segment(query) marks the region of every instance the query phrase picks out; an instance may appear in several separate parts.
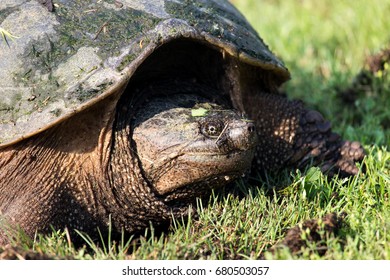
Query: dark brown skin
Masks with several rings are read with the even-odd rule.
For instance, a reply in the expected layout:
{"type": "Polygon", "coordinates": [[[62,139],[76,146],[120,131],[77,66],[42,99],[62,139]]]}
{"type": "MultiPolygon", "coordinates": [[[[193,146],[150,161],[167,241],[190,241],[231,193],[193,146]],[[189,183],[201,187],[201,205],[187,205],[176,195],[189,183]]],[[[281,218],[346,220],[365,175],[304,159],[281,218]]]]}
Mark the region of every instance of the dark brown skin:
{"type": "MultiPolygon", "coordinates": [[[[107,181],[107,175],[105,171],[110,155],[110,150],[112,115],[115,99],[111,99],[97,105],[73,118],[37,136],[21,142],[14,146],[2,150],[0,158],[0,194],[0,211],[9,224],[13,226],[19,225],[29,236],[33,236],[37,230],[45,232],[49,230],[49,225],[52,224],[61,228],[65,225],[78,228],[88,230],[85,226],[89,225],[90,230],[99,224],[93,217],[93,213],[103,210],[101,206],[101,191],[102,183],[107,181]]],[[[0,234],[4,242],[5,236],[0,234]]]]}
{"type": "Polygon", "coordinates": [[[303,103],[299,101],[292,101],[277,95],[262,95],[254,97],[254,101],[257,106],[264,109],[260,112],[253,107],[248,108],[248,113],[256,122],[259,141],[255,158],[255,164],[260,171],[269,170],[276,170],[281,167],[290,166],[300,168],[304,168],[309,165],[317,165],[321,167],[322,171],[332,175],[338,174],[344,176],[356,175],[359,171],[355,164],[363,159],[364,155],[364,151],[360,143],[347,141],[343,141],[339,135],[332,132],[330,122],[325,120],[319,112],[304,108],[303,103]]]}
{"type": "MultiPolygon", "coordinates": [[[[212,188],[221,187],[242,174],[249,168],[254,153],[255,131],[259,142],[251,167],[262,172],[269,170],[275,171],[291,166],[301,168],[312,163],[321,166],[324,171],[349,175],[357,174],[355,163],[363,158],[364,153],[360,144],[344,142],[331,131],[329,123],[324,120],[318,112],[305,109],[301,102],[291,101],[276,93],[278,79],[267,71],[246,65],[217,51],[193,42],[179,41],[161,48],[148,58],[133,77],[124,93],[118,89],[117,93],[59,124],[35,136],[0,150],[0,212],[6,224],[15,229],[18,225],[31,237],[37,232],[50,232],[50,225],[58,229],[69,228],[84,231],[93,236],[98,226],[102,230],[107,229],[110,215],[114,232],[124,230],[130,233],[141,231],[152,223],[156,226],[168,223],[173,216],[187,215],[188,207],[196,197],[208,195],[212,188]],[[157,157],[146,143],[156,138],[153,133],[148,135],[143,118],[142,109],[152,105],[146,100],[155,100],[155,96],[191,95],[216,108],[220,105],[228,113],[216,116],[208,114],[192,121],[198,126],[189,130],[193,135],[186,139],[198,138],[197,143],[208,143],[206,151],[197,151],[200,157],[197,161],[183,156],[175,149],[164,155],[163,150],[170,150],[169,141],[173,126],[157,125],[152,129],[161,128],[160,135],[168,134],[165,140],[152,145],[165,143],[166,148],[156,147],[157,157]],[[205,135],[205,131],[213,131],[207,123],[222,121],[215,135],[205,135]],[[160,155],[164,157],[164,168],[155,168],[149,163],[161,160],[160,155]],[[210,160],[210,151],[219,151],[218,157],[210,160]],[[237,112],[246,113],[245,117],[241,117],[237,112]]],[[[5,232],[0,230],[0,243],[7,243],[9,231],[5,232]]],[[[189,113],[194,107],[184,106],[189,113]]],[[[182,150],[188,155],[193,151],[182,150]]],[[[146,112],[153,110],[149,107],[146,112]]]]}
{"type": "MultiPolygon", "coordinates": [[[[257,137],[253,123],[242,119],[238,113],[209,102],[204,98],[189,94],[160,99],[166,107],[158,108],[164,116],[154,117],[153,105],[157,98],[150,103],[144,105],[138,114],[130,108],[127,98],[119,101],[118,110],[114,108],[116,99],[112,98],[94,106],[88,110],[37,136],[2,151],[0,165],[1,175],[0,194],[1,212],[11,226],[21,225],[26,234],[32,237],[37,229],[46,233],[51,225],[58,228],[67,227],[93,233],[98,226],[104,231],[108,224],[110,214],[115,232],[123,228],[129,232],[145,229],[151,221],[155,226],[169,221],[173,214],[178,217],[186,213],[189,201],[233,180],[249,170],[257,142],[257,137]],[[208,112],[201,116],[192,117],[192,109],[206,108],[208,112]],[[153,132],[153,126],[156,121],[165,121],[164,125],[156,125],[153,132]],[[149,114],[146,119],[141,116],[144,108],[149,114]],[[173,129],[181,124],[180,129],[173,129]],[[151,166],[151,161],[158,166],[151,166]],[[172,119],[166,116],[171,113],[172,119]],[[181,113],[177,112],[179,105],[181,113]],[[154,145],[147,144],[155,141],[154,145]],[[145,158],[146,155],[154,158],[145,158]],[[168,107],[172,108],[170,113],[168,107]]],[[[4,235],[2,242],[7,242],[4,235]]]]}
{"type": "Polygon", "coordinates": [[[149,183],[154,186],[159,195],[164,195],[170,193],[176,189],[183,188],[198,181],[205,181],[219,177],[223,177],[227,183],[242,175],[244,171],[249,170],[257,143],[257,136],[253,122],[243,119],[238,113],[209,102],[200,96],[187,94],[177,94],[170,97],[157,97],[145,105],[135,116],[133,139],[136,144],[137,154],[141,162],[141,167],[149,183]],[[162,133],[162,128],[168,133],[162,133]]]}

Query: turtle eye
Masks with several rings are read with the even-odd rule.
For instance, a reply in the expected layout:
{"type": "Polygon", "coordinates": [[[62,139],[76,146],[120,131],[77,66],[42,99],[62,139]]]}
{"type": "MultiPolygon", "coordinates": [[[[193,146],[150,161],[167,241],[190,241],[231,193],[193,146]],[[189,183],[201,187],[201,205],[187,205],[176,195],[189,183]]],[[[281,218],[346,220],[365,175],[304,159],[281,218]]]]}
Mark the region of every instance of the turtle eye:
{"type": "Polygon", "coordinates": [[[203,123],[201,126],[201,133],[208,137],[215,138],[219,136],[222,132],[224,127],[224,125],[222,121],[210,121],[203,123]]]}

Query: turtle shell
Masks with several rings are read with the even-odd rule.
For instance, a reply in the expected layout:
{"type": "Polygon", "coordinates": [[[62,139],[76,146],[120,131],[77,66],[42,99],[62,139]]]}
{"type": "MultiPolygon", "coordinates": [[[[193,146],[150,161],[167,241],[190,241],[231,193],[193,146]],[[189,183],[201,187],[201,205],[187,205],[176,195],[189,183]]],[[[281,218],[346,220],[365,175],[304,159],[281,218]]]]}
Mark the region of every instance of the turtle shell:
{"type": "Polygon", "coordinates": [[[281,82],[289,79],[289,73],[281,61],[275,57],[247,21],[227,0],[122,0],[118,1],[78,0],[56,0],[53,12],[36,0],[1,0],[0,6],[0,147],[9,145],[40,132],[114,93],[124,89],[130,78],[140,64],[155,50],[162,45],[179,38],[189,38],[206,43],[246,63],[274,72],[281,82]]]}

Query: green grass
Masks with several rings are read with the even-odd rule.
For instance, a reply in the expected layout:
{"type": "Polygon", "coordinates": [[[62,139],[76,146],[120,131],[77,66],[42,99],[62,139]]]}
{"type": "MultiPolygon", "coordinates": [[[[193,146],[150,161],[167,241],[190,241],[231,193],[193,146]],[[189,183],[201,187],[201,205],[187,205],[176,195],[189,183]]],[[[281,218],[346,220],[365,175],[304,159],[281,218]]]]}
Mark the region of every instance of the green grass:
{"type": "Polygon", "coordinates": [[[388,148],[390,136],[390,82],[389,73],[376,77],[374,89],[358,97],[354,104],[346,106],[337,98],[337,89],[346,88],[361,68],[367,55],[389,45],[390,22],[388,18],[390,7],[390,0],[350,0],[346,1],[288,0],[233,0],[234,4],[242,11],[274,52],[285,61],[292,74],[292,80],[285,85],[289,96],[303,99],[310,107],[318,109],[333,123],[333,129],[346,138],[362,141],[368,153],[363,165],[367,171],[351,179],[328,179],[316,168],[311,168],[303,173],[296,171],[280,174],[263,181],[259,180],[252,186],[240,181],[235,195],[223,190],[212,196],[209,203],[198,202],[198,217],[174,222],[170,230],[163,234],[155,235],[153,229],[148,229],[146,236],[129,241],[123,240],[117,244],[104,237],[105,243],[98,246],[88,240],[84,248],[75,248],[65,232],[54,232],[50,237],[38,237],[33,246],[27,242],[22,246],[52,255],[82,259],[247,259],[262,257],[288,259],[390,259],[390,152],[388,148]],[[326,240],[327,252],[322,257],[314,250],[317,244],[311,244],[298,255],[293,255],[285,249],[271,255],[268,250],[283,239],[286,230],[308,219],[319,218],[331,212],[347,214],[342,228],[338,235],[326,240]]]}

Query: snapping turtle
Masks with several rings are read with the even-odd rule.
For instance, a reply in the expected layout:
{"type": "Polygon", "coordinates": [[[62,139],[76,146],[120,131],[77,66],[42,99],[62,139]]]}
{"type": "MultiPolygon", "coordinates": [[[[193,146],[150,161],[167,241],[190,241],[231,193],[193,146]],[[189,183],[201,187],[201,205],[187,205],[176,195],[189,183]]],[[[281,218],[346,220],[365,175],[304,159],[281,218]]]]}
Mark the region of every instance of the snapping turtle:
{"type": "MultiPolygon", "coordinates": [[[[228,1],[200,0],[145,0],[98,1],[58,0],[50,11],[36,0],[21,0],[0,2],[0,26],[3,38],[0,44],[0,210],[3,225],[12,228],[19,226],[29,235],[50,230],[51,225],[57,228],[69,227],[91,233],[98,227],[107,227],[110,215],[114,230],[132,232],[143,229],[151,223],[159,225],[188,212],[188,205],[197,197],[207,195],[211,189],[228,184],[251,168],[258,171],[276,170],[291,166],[300,168],[310,163],[319,165],[324,171],[348,175],[357,173],[355,162],[361,160],[364,153],[359,143],[342,141],[318,112],[306,109],[300,101],[291,101],[278,93],[278,87],[291,77],[284,64],[274,56],[241,14],[228,1]]],[[[7,234],[0,231],[1,242],[7,242],[7,234]]]]}

